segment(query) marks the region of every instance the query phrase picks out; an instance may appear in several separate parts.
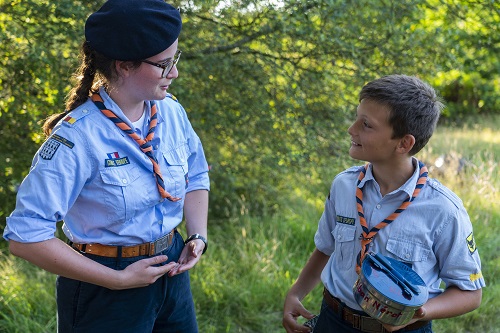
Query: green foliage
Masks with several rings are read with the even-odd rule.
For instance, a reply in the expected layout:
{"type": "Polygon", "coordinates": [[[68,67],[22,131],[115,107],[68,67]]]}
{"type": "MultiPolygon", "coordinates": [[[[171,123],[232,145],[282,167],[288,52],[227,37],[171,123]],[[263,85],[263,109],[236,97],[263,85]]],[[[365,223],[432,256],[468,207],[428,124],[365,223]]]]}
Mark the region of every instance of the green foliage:
{"type": "MultiPolygon", "coordinates": [[[[68,0],[55,2],[36,0],[26,1],[0,1],[0,141],[0,216],[4,217],[12,211],[17,187],[28,171],[30,162],[36,150],[43,140],[41,133],[40,122],[50,114],[61,111],[64,106],[63,99],[69,88],[69,79],[76,60],[78,45],[82,40],[82,23],[87,12],[82,3],[68,0]]],[[[84,2],[88,8],[95,8],[95,2],[84,2]]]]}
{"type": "MultiPolygon", "coordinates": [[[[276,209],[280,193],[290,193],[289,175],[313,165],[322,166],[331,161],[348,143],[345,137],[348,122],[357,101],[356,96],[364,82],[381,75],[400,72],[428,77],[439,71],[450,71],[459,65],[469,45],[462,43],[464,50],[449,52],[449,35],[460,31],[462,37],[474,38],[478,36],[461,30],[458,19],[449,20],[447,14],[454,3],[440,4],[441,14],[434,14],[435,4],[424,1],[410,1],[394,2],[390,5],[373,1],[290,1],[276,5],[263,1],[234,1],[227,7],[218,2],[194,1],[182,5],[185,22],[180,44],[186,51],[185,64],[180,67],[181,76],[173,89],[189,112],[203,140],[212,169],[211,216],[216,217],[250,213],[255,214],[276,209]],[[432,15],[433,19],[447,20],[446,29],[436,24],[428,25],[428,17],[432,15]]],[[[480,12],[478,8],[468,20],[473,21],[479,19],[480,12]]],[[[486,5],[467,3],[484,9],[486,5]]],[[[484,87],[494,81],[484,79],[484,87]]],[[[493,63],[493,57],[485,67],[493,63]]]]}
{"type": "MultiPolygon", "coordinates": [[[[385,74],[402,73],[418,75],[436,85],[447,100],[449,107],[445,116],[456,117],[471,113],[478,114],[498,112],[499,75],[499,3],[494,1],[418,0],[393,1],[295,0],[288,1],[244,0],[232,1],[180,0],[173,3],[181,8],[184,23],[180,41],[183,57],[179,66],[180,76],[172,86],[172,92],[180,99],[202,140],[211,166],[212,191],[210,198],[210,216],[216,218],[246,214],[259,215],[279,209],[283,195],[295,191],[290,176],[300,172],[314,173],[309,166],[326,167],[348,144],[346,130],[357,101],[357,93],[365,82],[385,74]]],[[[71,86],[71,75],[77,65],[85,18],[104,1],[1,0],[0,5],[0,139],[0,215],[2,219],[13,210],[16,188],[26,174],[33,155],[43,140],[40,129],[41,122],[50,114],[62,111],[64,98],[71,86]]]]}
{"type": "Polygon", "coordinates": [[[29,263],[23,260],[9,256],[4,251],[0,250],[0,332],[11,333],[20,333],[33,332],[48,333],[56,331],[56,320],[55,315],[56,311],[55,300],[55,277],[49,273],[43,271],[29,263]]]}

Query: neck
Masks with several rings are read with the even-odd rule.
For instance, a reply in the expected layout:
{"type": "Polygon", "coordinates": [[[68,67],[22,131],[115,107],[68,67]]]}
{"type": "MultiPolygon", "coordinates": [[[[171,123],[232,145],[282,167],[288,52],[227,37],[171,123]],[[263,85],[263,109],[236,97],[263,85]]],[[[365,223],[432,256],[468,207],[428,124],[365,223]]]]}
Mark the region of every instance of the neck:
{"type": "Polygon", "coordinates": [[[415,167],[413,164],[413,160],[410,156],[410,158],[399,161],[393,161],[389,164],[382,164],[372,163],[372,171],[375,179],[379,185],[382,196],[384,196],[389,193],[397,189],[403,185],[412,175],[414,173],[415,167]]]}
{"type": "Polygon", "coordinates": [[[113,100],[120,108],[126,117],[132,122],[134,122],[140,119],[144,111],[144,105],[145,101],[143,100],[138,101],[124,94],[121,94],[119,90],[115,89],[110,89],[108,94],[113,100]]]}

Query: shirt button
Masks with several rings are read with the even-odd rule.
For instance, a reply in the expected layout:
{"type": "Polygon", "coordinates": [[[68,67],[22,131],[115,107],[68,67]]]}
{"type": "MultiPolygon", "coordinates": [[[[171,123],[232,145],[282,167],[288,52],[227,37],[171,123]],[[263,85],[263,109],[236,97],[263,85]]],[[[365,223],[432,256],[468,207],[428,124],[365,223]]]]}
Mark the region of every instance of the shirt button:
{"type": "Polygon", "coordinates": [[[162,222],[164,221],[160,220],[159,219],[158,224],[162,225],[164,223],[162,222]]]}
{"type": "Polygon", "coordinates": [[[88,111],[89,110],[85,109],[81,111],[85,114],[89,113],[88,112],[88,111]]]}
{"type": "Polygon", "coordinates": [[[380,209],[381,207],[380,203],[379,205],[378,203],[376,206],[377,209],[380,209]]]}
{"type": "Polygon", "coordinates": [[[154,146],[156,150],[157,149],[159,148],[159,145],[156,145],[154,146]]]}
{"type": "Polygon", "coordinates": [[[122,179],[122,183],[125,184],[127,184],[128,180],[127,182],[127,179],[122,179]]]}

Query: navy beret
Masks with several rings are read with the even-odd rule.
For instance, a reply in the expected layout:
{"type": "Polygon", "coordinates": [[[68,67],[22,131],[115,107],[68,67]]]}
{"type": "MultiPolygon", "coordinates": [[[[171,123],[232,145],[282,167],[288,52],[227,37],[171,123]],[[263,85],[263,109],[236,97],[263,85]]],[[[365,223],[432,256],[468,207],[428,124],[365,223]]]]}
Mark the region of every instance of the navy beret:
{"type": "Polygon", "coordinates": [[[131,61],[142,60],[160,53],[172,45],[180,34],[182,23],[179,11],[162,0],[107,0],[99,10],[88,17],[85,26],[85,36],[87,41],[93,49],[107,57],[114,60],[131,61]]]}

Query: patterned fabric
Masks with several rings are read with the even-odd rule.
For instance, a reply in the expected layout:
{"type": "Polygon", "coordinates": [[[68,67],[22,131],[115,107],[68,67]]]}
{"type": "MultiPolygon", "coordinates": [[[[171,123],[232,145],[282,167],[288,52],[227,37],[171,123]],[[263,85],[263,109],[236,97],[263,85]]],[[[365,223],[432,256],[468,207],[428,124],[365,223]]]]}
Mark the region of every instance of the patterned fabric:
{"type": "Polygon", "coordinates": [[[359,185],[364,178],[369,165],[369,163],[365,165],[364,169],[360,172],[357,184],[356,193],[356,203],[361,226],[363,231],[360,239],[361,243],[361,250],[357,257],[356,268],[356,273],[360,275],[361,265],[368,250],[371,242],[378,232],[381,229],[393,222],[410,204],[418,195],[426,182],[428,174],[428,171],[425,165],[419,161],[420,173],[419,178],[417,181],[413,194],[403,201],[400,207],[385,219],[369,230],[364,214],[363,207],[363,192],[359,185]]]}
{"type": "Polygon", "coordinates": [[[130,137],[137,142],[140,148],[151,161],[153,165],[153,169],[156,179],[158,191],[162,197],[174,202],[179,201],[181,198],[174,197],[166,191],[161,171],[156,158],[152,153],[153,149],[151,142],[153,140],[157,122],[156,104],[152,103],[151,106],[151,119],[148,132],[145,138],[143,139],[125,122],[112,111],[106,108],[102,99],[98,93],[94,93],[92,96],[92,100],[96,106],[100,109],[103,114],[130,137]]]}

